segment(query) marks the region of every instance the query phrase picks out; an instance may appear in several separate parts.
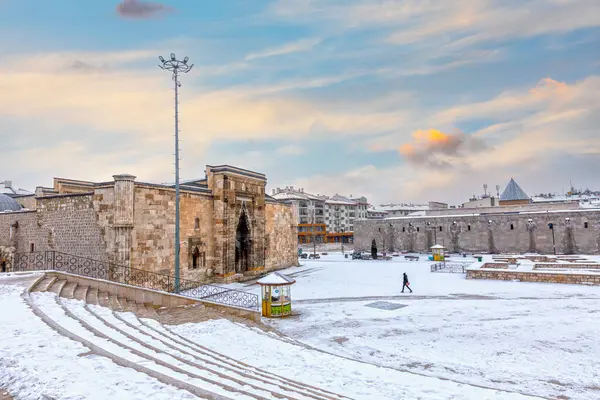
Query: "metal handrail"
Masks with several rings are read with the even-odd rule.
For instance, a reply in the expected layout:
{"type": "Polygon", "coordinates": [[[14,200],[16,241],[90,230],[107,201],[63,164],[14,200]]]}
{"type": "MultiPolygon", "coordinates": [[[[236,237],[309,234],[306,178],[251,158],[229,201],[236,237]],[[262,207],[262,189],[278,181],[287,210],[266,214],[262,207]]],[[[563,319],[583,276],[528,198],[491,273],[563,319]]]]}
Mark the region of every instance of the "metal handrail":
{"type": "Polygon", "coordinates": [[[462,263],[447,263],[440,262],[430,265],[430,271],[433,272],[459,273],[466,273],[466,269],[469,265],[462,263]]]}
{"type": "MultiPolygon", "coordinates": [[[[176,293],[176,281],[174,276],[133,268],[106,261],[101,261],[56,251],[41,251],[43,252],[16,253],[8,271],[31,271],[52,270],[66,272],[87,277],[106,280],[138,287],[172,293],[176,293]]],[[[190,280],[180,279],[179,286],[179,295],[196,299],[253,310],[259,310],[259,296],[256,294],[209,284],[205,284],[190,280]]]]}

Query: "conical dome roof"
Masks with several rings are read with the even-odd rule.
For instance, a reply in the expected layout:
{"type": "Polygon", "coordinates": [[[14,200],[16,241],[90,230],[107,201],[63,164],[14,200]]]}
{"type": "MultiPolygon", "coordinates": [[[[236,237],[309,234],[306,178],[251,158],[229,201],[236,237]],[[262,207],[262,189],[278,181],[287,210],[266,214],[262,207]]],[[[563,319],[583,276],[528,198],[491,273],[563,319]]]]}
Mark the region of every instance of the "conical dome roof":
{"type": "Polygon", "coordinates": [[[521,187],[517,184],[513,178],[511,178],[505,189],[501,195],[500,198],[501,201],[524,200],[529,200],[529,196],[525,193],[521,187]]]}

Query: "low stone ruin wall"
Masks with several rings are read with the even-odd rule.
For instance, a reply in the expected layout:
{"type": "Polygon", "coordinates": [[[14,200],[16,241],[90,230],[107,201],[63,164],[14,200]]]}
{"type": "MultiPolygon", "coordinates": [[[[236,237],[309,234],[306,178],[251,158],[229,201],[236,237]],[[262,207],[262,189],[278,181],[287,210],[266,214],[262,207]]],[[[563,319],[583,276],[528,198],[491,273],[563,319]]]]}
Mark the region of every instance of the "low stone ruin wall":
{"type": "Polygon", "coordinates": [[[499,262],[494,262],[490,263],[485,263],[483,267],[481,268],[498,269],[509,269],[509,263],[499,262]]]}
{"type": "Polygon", "coordinates": [[[472,269],[467,270],[466,279],[478,279],[493,280],[516,281],[527,282],[550,283],[575,284],[600,286],[600,274],[558,273],[532,272],[528,272],[501,270],[496,271],[480,269],[472,269]]]}
{"type": "Polygon", "coordinates": [[[592,264],[588,263],[585,264],[581,263],[576,264],[570,263],[572,264],[556,263],[539,263],[534,265],[534,269],[574,269],[578,270],[592,269],[596,269],[600,270],[600,263],[596,263],[592,264]]]}

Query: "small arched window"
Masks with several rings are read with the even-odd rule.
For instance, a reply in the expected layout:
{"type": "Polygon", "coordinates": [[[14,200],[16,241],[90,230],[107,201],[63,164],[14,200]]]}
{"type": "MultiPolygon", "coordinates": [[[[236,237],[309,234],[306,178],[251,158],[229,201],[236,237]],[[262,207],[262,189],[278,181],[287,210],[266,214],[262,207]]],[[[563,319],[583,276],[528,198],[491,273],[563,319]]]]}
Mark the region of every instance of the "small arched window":
{"type": "Polygon", "coordinates": [[[510,227],[511,228],[509,229],[514,230],[514,226],[511,222],[510,227]]]}
{"type": "Polygon", "coordinates": [[[443,231],[443,227],[441,226],[439,226],[439,231],[442,232],[443,231]]]}
{"type": "Polygon", "coordinates": [[[468,225],[467,229],[468,227],[468,231],[471,231],[471,225],[468,225]]]}
{"type": "Polygon", "coordinates": [[[194,229],[197,230],[200,228],[200,221],[198,217],[196,217],[195,220],[194,225],[194,229]]]}
{"type": "Polygon", "coordinates": [[[584,222],[584,228],[587,229],[589,228],[589,223],[588,222],[584,222]]]}
{"type": "Polygon", "coordinates": [[[420,228],[418,226],[417,229],[416,229],[418,233],[420,230],[420,228]]]}
{"type": "Polygon", "coordinates": [[[402,230],[402,232],[406,232],[406,229],[403,225],[402,230]]]}
{"type": "Polygon", "coordinates": [[[35,249],[34,243],[31,243],[30,246],[30,252],[34,253],[32,252],[34,252],[34,247],[35,249]]]}

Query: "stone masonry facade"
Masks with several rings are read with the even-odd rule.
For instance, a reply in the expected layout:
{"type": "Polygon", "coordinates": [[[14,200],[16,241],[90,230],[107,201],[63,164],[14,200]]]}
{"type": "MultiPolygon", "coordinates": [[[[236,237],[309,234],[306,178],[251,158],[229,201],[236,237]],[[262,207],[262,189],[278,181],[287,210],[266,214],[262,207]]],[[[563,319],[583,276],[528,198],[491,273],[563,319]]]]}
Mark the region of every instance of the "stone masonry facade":
{"type": "MultiPolygon", "coordinates": [[[[44,194],[35,198],[36,204],[34,210],[6,213],[0,213],[0,249],[7,254],[11,252],[38,252],[51,250],[157,273],[173,275],[175,252],[175,191],[173,185],[160,185],[137,182],[135,175],[114,175],[112,182],[96,183],[55,178],[53,189],[46,188],[44,194]]],[[[272,270],[298,265],[296,221],[291,205],[273,199],[265,195],[266,177],[258,173],[226,165],[218,166],[207,166],[205,179],[181,183],[180,188],[180,254],[181,278],[202,282],[222,282],[240,280],[272,270]]]]}
{"type": "Polygon", "coordinates": [[[379,252],[402,251],[429,252],[432,245],[437,244],[445,245],[447,252],[498,253],[533,253],[552,254],[556,248],[556,254],[600,254],[600,210],[573,209],[510,213],[501,213],[469,216],[457,215],[394,218],[378,220],[360,220],[355,222],[354,240],[356,249],[370,251],[374,240],[379,252]],[[551,222],[554,229],[548,228],[551,222]]]}

